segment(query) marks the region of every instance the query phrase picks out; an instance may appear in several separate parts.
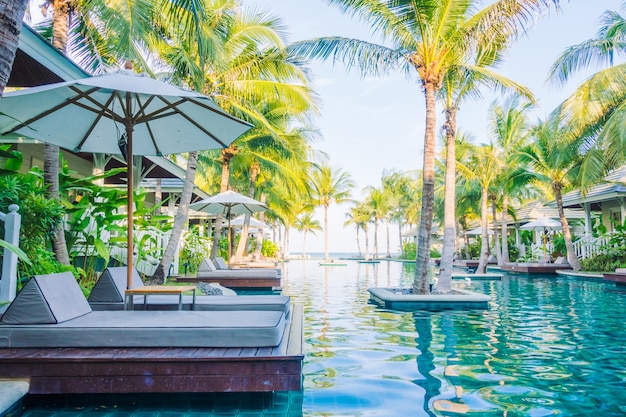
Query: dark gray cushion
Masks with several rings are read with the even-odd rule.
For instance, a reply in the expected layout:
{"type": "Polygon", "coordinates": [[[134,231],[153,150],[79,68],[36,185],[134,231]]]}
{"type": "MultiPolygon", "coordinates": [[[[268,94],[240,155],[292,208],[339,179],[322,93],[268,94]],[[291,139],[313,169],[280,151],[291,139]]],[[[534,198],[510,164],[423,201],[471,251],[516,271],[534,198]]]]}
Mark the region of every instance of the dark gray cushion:
{"type": "MultiPolygon", "coordinates": [[[[127,266],[121,267],[109,267],[103,271],[91,292],[88,298],[89,303],[114,302],[124,302],[124,294],[127,287],[127,266]]],[[[140,276],[137,271],[133,268],[132,288],[138,288],[144,286],[140,276]]]]}
{"type": "Polygon", "coordinates": [[[5,325],[50,324],[61,323],[87,314],[92,311],[75,278],[70,272],[35,276],[28,281],[10,305],[0,320],[0,324],[5,325]]]}
{"type": "Polygon", "coordinates": [[[0,348],[40,347],[44,348],[67,347],[271,347],[280,344],[286,325],[285,313],[277,311],[97,311],[58,324],[36,325],[10,325],[0,326],[0,348]]]}

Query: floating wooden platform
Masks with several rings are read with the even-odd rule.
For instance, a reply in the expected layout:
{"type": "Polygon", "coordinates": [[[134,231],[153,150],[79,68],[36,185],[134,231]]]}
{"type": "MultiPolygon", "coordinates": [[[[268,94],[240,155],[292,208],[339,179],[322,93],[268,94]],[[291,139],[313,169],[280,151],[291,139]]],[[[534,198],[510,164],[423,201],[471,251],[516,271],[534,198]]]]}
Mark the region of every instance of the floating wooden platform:
{"type": "Polygon", "coordinates": [[[554,264],[549,263],[545,264],[531,263],[520,263],[516,264],[507,264],[501,266],[501,270],[505,272],[525,274],[556,274],[556,270],[564,270],[571,269],[571,266],[568,264],[554,264]]]}
{"type": "Polygon", "coordinates": [[[205,282],[218,283],[222,286],[236,290],[238,289],[257,290],[265,290],[272,291],[281,287],[281,277],[279,276],[275,278],[247,278],[243,276],[234,278],[228,277],[229,278],[207,277],[187,277],[181,276],[175,278],[177,283],[192,283],[205,282]]]}
{"type": "Polygon", "coordinates": [[[360,260],[359,263],[368,264],[378,264],[381,262],[377,260],[360,260]]]}
{"type": "Polygon", "coordinates": [[[626,274],[614,273],[604,273],[603,276],[604,279],[609,281],[613,281],[615,284],[620,285],[626,285],[626,274]]]}
{"type": "Polygon", "coordinates": [[[471,273],[452,273],[452,279],[462,279],[469,278],[473,280],[501,280],[504,274],[496,273],[487,273],[481,274],[471,273]]]}
{"type": "Polygon", "coordinates": [[[335,262],[323,262],[318,264],[321,266],[347,266],[347,263],[335,262]]]}
{"type": "Polygon", "coordinates": [[[183,393],[206,392],[258,392],[302,390],[303,332],[303,306],[294,303],[281,345],[270,348],[54,348],[24,348],[0,349],[0,378],[24,378],[30,380],[29,394],[126,393],[183,393]]]}

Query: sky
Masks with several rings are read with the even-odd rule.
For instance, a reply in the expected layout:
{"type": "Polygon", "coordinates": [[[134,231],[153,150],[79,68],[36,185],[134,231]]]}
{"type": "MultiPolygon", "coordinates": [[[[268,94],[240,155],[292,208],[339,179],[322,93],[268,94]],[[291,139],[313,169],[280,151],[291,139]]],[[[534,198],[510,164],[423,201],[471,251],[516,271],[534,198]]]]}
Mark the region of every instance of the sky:
{"type": "MultiPolygon", "coordinates": [[[[310,64],[314,75],[314,87],[321,100],[321,113],[314,123],[322,134],[312,147],[328,154],[331,166],[349,173],[356,184],[352,197],[360,201],[364,198],[363,188],[368,186],[380,187],[383,172],[391,170],[408,171],[421,168],[423,158],[424,114],[423,96],[415,80],[409,80],[402,74],[391,74],[383,78],[362,77],[355,71],[348,73],[342,64],[315,61],[310,64]]],[[[496,71],[530,88],[538,100],[539,107],[533,111],[533,119],[542,118],[567,97],[592,71],[580,73],[564,86],[557,86],[546,82],[549,67],[567,47],[594,37],[598,29],[600,15],[607,10],[621,11],[619,0],[564,0],[561,11],[548,13],[529,29],[527,34],[515,43],[496,71]]],[[[243,0],[244,5],[259,10],[265,10],[281,18],[287,29],[289,42],[333,35],[369,40],[374,40],[367,26],[346,15],[342,15],[336,7],[327,5],[324,0],[243,0]]],[[[458,116],[458,129],[474,136],[476,142],[489,143],[488,124],[488,108],[498,95],[485,92],[482,101],[464,102],[458,116]]],[[[345,214],[350,205],[332,205],[329,211],[329,252],[357,253],[356,232],[353,226],[344,227],[345,214]]],[[[324,252],[324,233],[319,231],[316,236],[307,233],[306,252],[324,252]]],[[[301,233],[291,230],[289,250],[292,255],[300,255],[304,243],[301,233]]],[[[390,248],[392,254],[397,253],[400,246],[396,224],[390,228],[390,248]]],[[[387,246],[385,228],[382,224],[379,228],[379,252],[385,255],[387,246]]],[[[323,211],[317,210],[316,219],[323,225],[323,211]]],[[[373,231],[370,229],[370,251],[373,244],[373,231]]],[[[442,118],[439,110],[437,116],[439,125],[442,118]]],[[[361,232],[361,248],[365,244],[361,232]]]]}

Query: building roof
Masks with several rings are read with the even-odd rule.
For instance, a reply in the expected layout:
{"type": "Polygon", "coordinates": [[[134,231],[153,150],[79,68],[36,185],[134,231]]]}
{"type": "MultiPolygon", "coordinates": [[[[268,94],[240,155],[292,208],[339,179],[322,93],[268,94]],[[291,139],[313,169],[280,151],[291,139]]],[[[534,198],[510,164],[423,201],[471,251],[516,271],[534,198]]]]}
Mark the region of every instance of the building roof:
{"type": "MultiPolygon", "coordinates": [[[[563,195],[563,203],[564,207],[582,207],[584,203],[595,204],[620,198],[626,197],[626,165],[612,171],[604,178],[602,182],[588,189],[584,194],[579,190],[572,191],[563,195]]],[[[556,202],[551,202],[550,205],[554,206],[556,202]]]]}

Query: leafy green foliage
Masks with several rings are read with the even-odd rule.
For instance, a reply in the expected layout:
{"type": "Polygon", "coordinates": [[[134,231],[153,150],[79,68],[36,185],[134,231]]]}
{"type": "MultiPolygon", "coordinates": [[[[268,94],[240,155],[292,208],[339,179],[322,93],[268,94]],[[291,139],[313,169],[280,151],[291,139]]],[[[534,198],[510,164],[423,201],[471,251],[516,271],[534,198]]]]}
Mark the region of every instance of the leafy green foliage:
{"type": "Polygon", "coordinates": [[[179,274],[182,274],[186,272],[197,272],[202,261],[210,256],[210,245],[206,244],[205,240],[201,239],[196,229],[191,229],[184,239],[184,245],[180,255],[179,270],[179,274]]]}
{"type": "Polygon", "coordinates": [[[416,259],[416,246],[415,242],[411,241],[404,241],[402,244],[402,253],[401,258],[403,259],[412,260],[416,259]]]}
{"type": "Polygon", "coordinates": [[[617,268],[622,268],[626,267],[626,251],[622,250],[609,250],[607,252],[591,258],[584,259],[580,260],[582,269],[586,271],[599,272],[613,272],[617,268]]]}
{"type": "MultiPolygon", "coordinates": [[[[0,176],[0,211],[8,213],[8,205],[17,204],[20,208],[18,212],[21,216],[20,241],[19,247],[23,250],[31,261],[31,266],[21,261],[18,265],[18,276],[28,279],[31,275],[57,272],[65,269],[54,258],[51,248],[51,239],[55,229],[61,226],[65,210],[57,201],[46,199],[41,179],[34,173],[16,174],[8,176],[0,176]]],[[[0,234],[4,235],[4,225],[0,222],[0,234]]]]}
{"type": "Polygon", "coordinates": [[[277,257],[279,253],[279,247],[273,242],[269,240],[263,239],[262,244],[261,253],[264,257],[273,258],[277,257]]]}

